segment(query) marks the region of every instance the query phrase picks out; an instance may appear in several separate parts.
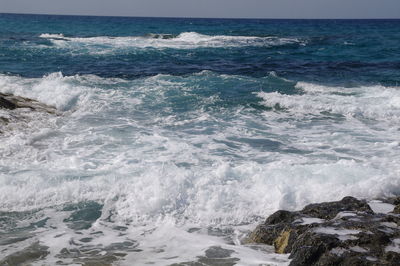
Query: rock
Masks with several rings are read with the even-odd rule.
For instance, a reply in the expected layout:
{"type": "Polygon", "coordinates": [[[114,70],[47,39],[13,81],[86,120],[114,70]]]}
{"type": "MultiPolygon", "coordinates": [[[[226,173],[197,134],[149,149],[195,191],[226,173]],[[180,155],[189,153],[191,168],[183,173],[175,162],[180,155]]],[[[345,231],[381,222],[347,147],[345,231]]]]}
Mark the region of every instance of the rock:
{"type": "Polygon", "coordinates": [[[300,211],[291,212],[279,210],[269,217],[251,233],[250,240],[257,243],[262,243],[274,246],[277,253],[290,253],[291,265],[398,265],[400,253],[400,215],[396,214],[396,207],[392,214],[374,213],[366,201],[350,197],[345,197],[340,201],[315,204],[310,204],[300,211]]]}
{"type": "Polygon", "coordinates": [[[251,240],[257,243],[264,243],[270,245],[274,245],[275,240],[284,232],[290,227],[286,226],[302,216],[294,212],[285,211],[283,210],[279,210],[267,218],[264,224],[258,226],[253,232],[250,237],[251,240]]]}
{"type": "Polygon", "coordinates": [[[354,211],[372,213],[374,213],[366,201],[360,201],[355,198],[351,197],[345,197],[340,201],[315,204],[311,204],[305,207],[301,212],[301,213],[312,217],[324,219],[333,219],[339,212],[348,211],[354,211]]]}
{"type": "Polygon", "coordinates": [[[400,204],[396,206],[393,211],[394,214],[400,214],[400,204]]]}
{"type": "Polygon", "coordinates": [[[288,248],[289,242],[291,235],[292,230],[288,230],[286,231],[282,231],[280,235],[276,238],[274,242],[274,246],[276,247],[276,253],[282,254],[285,253],[286,249],[288,248]]]}
{"type": "Polygon", "coordinates": [[[0,108],[8,109],[13,110],[17,108],[17,105],[11,101],[8,100],[0,94],[0,108]]]}
{"type": "MultiPolygon", "coordinates": [[[[292,250],[292,254],[288,257],[292,259],[291,265],[311,265],[318,261],[322,255],[326,253],[338,245],[340,241],[336,237],[329,235],[323,235],[309,231],[300,235],[293,245],[292,250]]],[[[327,266],[329,264],[325,262],[327,266]]]]}
{"type": "Polygon", "coordinates": [[[400,214],[400,197],[397,197],[393,199],[391,203],[391,204],[395,205],[395,207],[393,211],[394,214],[400,214]]]}
{"type": "Polygon", "coordinates": [[[23,97],[17,96],[10,94],[8,94],[0,93],[0,108],[11,110],[13,110],[19,108],[28,108],[35,111],[40,111],[49,113],[54,114],[56,113],[56,108],[39,102],[38,101],[23,97]]]}
{"type": "Polygon", "coordinates": [[[0,122],[4,123],[5,124],[9,123],[10,121],[8,118],[4,117],[0,117],[0,122]]]}
{"type": "Polygon", "coordinates": [[[60,114],[55,107],[50,106],[31,99],[13,95],[11,94],[0,93],[0,135],[7,134],[15,130],[23,130],[30,127],[29,124],[34,117],[44,117],[48,115],[58,115],[60,114]]]}

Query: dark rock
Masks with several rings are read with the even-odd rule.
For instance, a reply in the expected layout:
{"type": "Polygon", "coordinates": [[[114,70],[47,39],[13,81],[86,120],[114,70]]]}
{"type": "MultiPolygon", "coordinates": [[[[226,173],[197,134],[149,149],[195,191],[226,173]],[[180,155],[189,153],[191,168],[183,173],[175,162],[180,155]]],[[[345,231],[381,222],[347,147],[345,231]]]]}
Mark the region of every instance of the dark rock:
{"type": "Polygon", "coordinates": [[[291,265],[311,265],[320,259],[320,257],[328,251],[337,246],[338,246],[340,241],[336,237],[329,235],[325,235],[314,233],[310,231],[302,234],[293,245],[292,252],[289,258],[293,259],[291,265]]]}
{"type": "Polygon", "coordinates": [[[400,265],[400,254],[394,251],[400,250],[400,215],[395,214],[396,209],[390,214],[374,213],[366,201],[350,197],[345,197],[340,201],[315,204],[310,204],[300,211],[295,212],[283,211],[277,211],[269,217],[251,233],[250,240],[257,243],[262,243],[274,246],[277,253],[290,253],[291,265],[400,265]]]}
{"type": "Polygon", "coordinates": [[[392,251],[388,251],[390,252],[385,253],[384,258],[386,265],[397,266],[400,264],[400,254],[392,251]]]}
{"type": "Polygon", "coordinates": [[[283,210],[279,210],[270,216],[266,219],[265,224],[274,225],[279,224],[283,222],[290,222],[294,221],[295,218],[298,217],[298,214],[294,212],[291,212],[283,210]]]}
{"type": "Polygon", "coordinates": [[[400,203],[400,196],[396,197],[389,198],[380,199],[378,199],[386,203],[388,203],[394,205],[399,205],[400,203]]]}
{"type": "Polygon", "coordinates": [[[280,210],[268,217],[264,224],[259,225],[253,232],[250,237],[251,240],[257,243],[263,243],[271,245],[274,245],[275,240],[276,240],[280,237],[281,242],[285,236],[284,234],[289,227],[288,225],[295,221],[296,219],[301,217],[297,213],[288,211],[280,210]]]}
{"type": "Polygon", "coordinates": [[[22,129],[29,128],[29,122],[36,114],[42,117],[48,115],[57,115],[59,114],[56,108],[47,105],[31,99],[13,95],[11,94],[0,93],[0,107],[1,111],[0,116],[0,134],[8,134],[6,133],[18,129],[22,129]]]}
{"type": "Polygon", "coordinates": [[[6,124],[7,124],[11,121],[9,119],[4,117],[0,117],[0,121],[6,124]]]}
{"type": "Polygon", "coordinates": [[[34,111],[39,111],[54,114],[56,113],[56,109],[53,107],[39,102],[35,100],[10,94],[8,94],[0,93],[0,108],[11,110],[14,110],[18,108],[27,108],[34,111]]]}
{"type": "Polygon", "coordinates": [[[11,101],[8,100],[0,95],[0,108],[8,109],[13,110],[17,108],[17,105],[11,101]]]}
{"type": "Polygon", "coordinates": [[[392,213],[396,214],[400,214],[400,204],[397,204],[392,212],[392,213]]]}
{"type": "Polygon", "coordinates": [[[303,214],[322,219],[333,219],[339,212],[348,211],[352,211],[374,213],[366,201],[362,201],[357,199],[353,197],[345,197],[340,201],[334,202],[330,202],[315,204],[311,204],[305,207],[301,212],[303,214]]]}

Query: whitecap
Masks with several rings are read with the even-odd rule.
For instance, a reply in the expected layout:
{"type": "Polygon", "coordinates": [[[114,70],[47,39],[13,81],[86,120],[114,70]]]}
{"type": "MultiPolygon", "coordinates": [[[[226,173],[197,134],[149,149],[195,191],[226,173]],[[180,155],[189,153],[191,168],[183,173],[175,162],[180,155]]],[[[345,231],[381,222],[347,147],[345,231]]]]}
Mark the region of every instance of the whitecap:
{"type": "Polygon", "coordinates": [[[264,47],[281,46],[291,44],[305,44],[306,40],[302,40],[292,37],[285,37],[269,36],[265,37],[251,36],[208,35],[192,32],[184,32],[176,36],[163,34],[154,34],[143,36],[121,36],[115,37],[107,36],[85,37],[68,37],[61,34],[41,34],[39,37],[50,40],[56,47],[72,49],[78,49],[89,48],[91,52],[95,53],[100,52],[104,53],[113,51],[116,49],[129,49],[134,48],[145,49],[149,48],[162,49],[166,48],[181,49],[212,48],[239,47],[253,46],[264,47]]]}

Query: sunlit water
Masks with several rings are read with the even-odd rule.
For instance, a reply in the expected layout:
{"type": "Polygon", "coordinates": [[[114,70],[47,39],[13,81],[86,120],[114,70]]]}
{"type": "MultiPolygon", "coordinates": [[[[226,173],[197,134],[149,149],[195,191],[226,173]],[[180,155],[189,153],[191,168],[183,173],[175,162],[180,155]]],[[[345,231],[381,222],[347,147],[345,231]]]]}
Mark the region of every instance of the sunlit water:
{"type": "Polygon", "coordinates": [[[400,86],[400,21],[306,21],[118,18],[0,15],[0,91],[32,98],[58,108],[59,116],[18,110],[10,112],[0,109],[0,116],[7,117],[21,113],[26,119],[1,127],[0,141],[0,263],[13,265],[22,262],[38,265],[81,265],[87,263],[126,265],[286,265],[289,261],[286,255],[276,255],[269,246],[246,244],[246,235],[268,215],[279,209],[295,210],[311,202],[336,200],[348,195],[369,199],[400,194],[400,86]]]}

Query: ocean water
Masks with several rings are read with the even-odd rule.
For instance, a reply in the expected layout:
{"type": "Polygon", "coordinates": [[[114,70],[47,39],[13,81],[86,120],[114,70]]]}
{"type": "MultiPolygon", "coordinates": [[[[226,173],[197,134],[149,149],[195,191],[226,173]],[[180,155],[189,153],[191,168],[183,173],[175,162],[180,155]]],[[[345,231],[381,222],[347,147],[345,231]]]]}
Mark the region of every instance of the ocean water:
{"type": "MultiPolygon", "coordinates": [[[[246,235],[268,215],[279,209],[294,210],[313,202],[336,200],[348,195],[370,199],[400,194],[400,20],[242,20],[57,16],[0,14],[0,91],[35,99],[58,108],[58,116],[21,110],[25,119],[2,127],[0,137],[0,265],[288,265],[288,255],[274,254],[271,247],[246,243],[246,235]]],[[[14,114],[0,109],[0,116],[6,117],[14,114]]]]}

